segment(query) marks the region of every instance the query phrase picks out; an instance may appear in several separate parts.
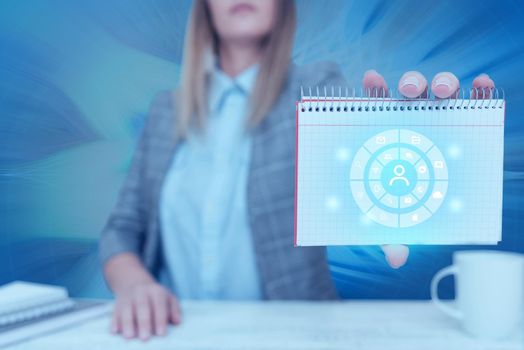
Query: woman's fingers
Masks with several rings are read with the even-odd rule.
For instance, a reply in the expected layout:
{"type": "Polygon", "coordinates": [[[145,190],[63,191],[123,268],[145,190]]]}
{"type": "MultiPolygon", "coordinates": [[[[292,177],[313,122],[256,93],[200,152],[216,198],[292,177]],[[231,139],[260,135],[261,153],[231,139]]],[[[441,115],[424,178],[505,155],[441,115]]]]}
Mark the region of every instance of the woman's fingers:
{"type": "Polygon", "coordinates": [[[138,335],[141,340],[146,340],[150,338],[152,329],[152,313],[151,306],[149,302],[147,293],[145,291],[135,294],[135,299],[134,301],[136,313],[136,323],[138,330],[138,335]]]}
{"type": "MultiPolygon", "coordinates": [[[[426,79],[419,71],[410,71],[403,74],[398,83],[398,89],[399,93],[408,98],[424,97],[428,95],[428,84],[426,79]]],[[[438,98],[444,99],[449,98],[456,98],[460,90],[460,83],[458,78],[451,72],[441,72],[436,74],[431,83],[431,92],[438,98]]],[[[368,70],[364,75],[362,83],[368,97],[387,97],[387,84],[382,76],[373,70],[368,70]],[[385,90],[386,94],[380,92],[385,90]]],[[[492,92],[495,86],[493,80],[486,74],[481,74],[474,79],[471,94],[471,98],[477,99],[487,99],[492,97],[492,92]]]]}
{"type": "Polygon", "coordinates": [[[151,292],[151,298],[150,296],[151,304],[153,309],[154,331],[156,335],[161,336],[165,335],[167,327],[168,319],[168,297],[167,292],[162,289],[164,288],[158,287],[151,292]]]}
{"type": "Polygon", "coordinates": [[[368,97],[388,97],[388,88],[387,84],[385,80],[379,73],[374,70],[369,70],[364,73],[364,76],[362,81],[362,85],[365,92],[368,97]]]}
{"type": "Polygon", "coordinates": [[[492,90],[495,86],[494,81],[486,74],[482,74],[473,79],[472,89],[470,94],[470,98],[477,99],[484,99],[482,98],[488,99],[492,97],[492,90]]]}
{"type": "Polygon", "coordinates": [[[399,268],[405,264],[409,255],[409,248],[404,245],[384,245],[381,247],[385,255],[387,261],[390,266],[395,269],[399,268]]]}
{"type": "Polygon", "coordinates": [[[453,74],[449,72],[441,72],[436,74],[432,81],[431,86],[432,93],[437,97],[442,99],[449,98],[455,98],[460,88],[460,83],[457,77],[453,74]]]}
{"type": "Polygon", "coordinates": [[[111,322],[111,333],[120,333],[127,339],[138,337],[142,340],[146,340],[155,335],[162,336],[166,334],[168,323],[179,324],[181,319],[179,307],[175,297],[166,289],[158,283],[149,283],[144,285],[140,285],[126,291],[124,295],[118,295],[111,322]]]}
{"type": "Polygon", "coordinates": [[[175,325],[176,325],[180,324],[181,320],[181,312],[177,299],[173,296],[171,295],[169,299],[169,318],[171,323],[175,325]]]}
{"type": "Polygon", "coordinates": [[[425,94],[427,91],[427,81],[425,77],[421,73],[417,71],[410,71],[403,74],[399,81],[398,86],[398,91],[404,96],[410,98],[415,98],[425,94]]]}
{"type": "Polygon", "coordinates": [[[119,303],[115,303],[115,304],[112,315],[110,329],[111,333],[116,334],[121,332],[120,320],[120,316],[119,303]]]}
{"type": "Polygon", "coordinates": [[[121,331],[123,336],[128,339],[134,338],[136,333],[135,330],[134,314],[133,305],[131,301],[123,303],[120,309],[120,313],[121,331]]]}

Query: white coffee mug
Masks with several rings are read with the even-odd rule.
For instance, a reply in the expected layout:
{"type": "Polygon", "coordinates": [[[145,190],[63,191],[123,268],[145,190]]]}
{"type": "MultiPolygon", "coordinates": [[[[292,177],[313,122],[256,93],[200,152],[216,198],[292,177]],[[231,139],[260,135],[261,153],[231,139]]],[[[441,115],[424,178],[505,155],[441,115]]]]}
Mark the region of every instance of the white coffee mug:
{"type": "Polygon", "coordinates": [[[435,275],[431,283],[431,297],[434,304],[445,313],[460,321],[465,330],[472,335],[482,338],[498,339],[509,336],[517,330],[524,318],[524,256],[519,254],[495,251],[460,251],[453,254],[453,265],[441,270],[435,275]],[[456,302],[454,306],[442,302],[438,297],[438,284],[445,276],[455,275],[456,302]]]}

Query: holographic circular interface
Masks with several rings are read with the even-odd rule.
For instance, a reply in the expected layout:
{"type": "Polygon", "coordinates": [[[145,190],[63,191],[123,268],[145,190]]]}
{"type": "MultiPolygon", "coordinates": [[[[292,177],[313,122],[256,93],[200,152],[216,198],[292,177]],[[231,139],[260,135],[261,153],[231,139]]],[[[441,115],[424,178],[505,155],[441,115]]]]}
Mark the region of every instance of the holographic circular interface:
{"type": "Polygon", "coordinates": [[[382,225],[395,228],[402,228],[414,226],[427,220],[439,209],[446,195],[448,184],[448,176],[447,165],[441,151],[425,136],[416,132],[405,129],[392,129],[380,133],[367,140],[356,153],[351,166],[350,175],[351,191],[358,206],[370,219],[382,225]]]}

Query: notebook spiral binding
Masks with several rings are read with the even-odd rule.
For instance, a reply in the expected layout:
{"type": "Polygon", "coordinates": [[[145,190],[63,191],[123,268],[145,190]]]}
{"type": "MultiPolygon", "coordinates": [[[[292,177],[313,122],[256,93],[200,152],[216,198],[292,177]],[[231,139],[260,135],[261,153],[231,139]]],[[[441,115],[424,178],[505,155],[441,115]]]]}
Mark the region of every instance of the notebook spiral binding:
{"type": "Polygon", "coordinates": [[[303,112],[310,111],[327,111],[334,112],[363,111],[415,110],[438,110],[503,108],[505,101],[505,90],[501,88],[481,89],[483,88],[460,89],[455,98],[439,99],[431,95],[429,91],[417,98],[407,98],[403,96],[396,89],[358,89],[346,87],[323,86],[309,87],[305,88],[301,85],[301,98],[298,104],[299,109],[303,112]]]}

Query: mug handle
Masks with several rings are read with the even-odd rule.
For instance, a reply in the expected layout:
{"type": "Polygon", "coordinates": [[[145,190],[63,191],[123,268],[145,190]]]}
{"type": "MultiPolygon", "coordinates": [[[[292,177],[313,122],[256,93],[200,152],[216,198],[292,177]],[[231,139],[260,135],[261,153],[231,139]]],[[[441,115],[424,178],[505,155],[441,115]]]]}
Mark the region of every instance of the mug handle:
{"type": "Polygon", "coordinates": [[[439,271],[433,278],[431,282],[431,299],[434,304],[439,309],[446,314],[456,319],[462,319],[462,314],[456,307],[451,307],[440,300],[438,296],[438,285],[442,279],[448,276],[454,275],[458,275],[458,269],[455,265],[451,265],[439,271]]]}

